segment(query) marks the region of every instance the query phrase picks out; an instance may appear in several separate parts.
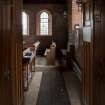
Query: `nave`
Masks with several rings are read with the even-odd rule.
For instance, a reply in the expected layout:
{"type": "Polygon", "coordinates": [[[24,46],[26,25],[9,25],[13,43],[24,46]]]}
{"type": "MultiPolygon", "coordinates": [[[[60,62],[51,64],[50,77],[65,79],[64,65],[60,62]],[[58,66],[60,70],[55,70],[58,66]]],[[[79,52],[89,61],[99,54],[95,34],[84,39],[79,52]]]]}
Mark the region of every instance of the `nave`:
{"type": "Polygon", "coordinates": [[[105,14],[105,0],[0,0],[0,105],[17,105],[34,104],[39,105],[48,102],[48,105],[54,104],[57,105],[67,104],[88,105],[105,105],[105,50],[105,14]],[[54,78],[55,82],[49,83],[50,79],[52,82],[54,78]],[[50,88],[52,90],[49,95],[50,88]],[[43,83],[43,77],[48,79],[44,79],[43,83]],[[44,75],[48,73],[48,76],[44,75]],[[51,86],[47,86],[47,84],[51,86]],[[60,83],[60,87],[58,86],[60,83]],[[58,90],[64,90],[62,91],[58,90]]]}
{"type": "Polygon", "coordinates": [[[81,105],[81,84],[77,77],[73,71],[66,71],[66,72],[63,70],[60,71],[56,65],[55,65],[56,67],[53,66],[53,67],[47,65],[46,62],[46,58],[44,57],[37,57],[36,62],[36,71],[33,75],[28,91],[25,92],[25,105],[39,105],[43,104],[44,105],[48,104],[53,105],[81,105]],[[45,82],[45,83],[42,82],[46,81],[45,82]],[[46,63],[46,68],[45,66],[46,63]],[[41,67],[43,68],[40,68],[41,67]]]}

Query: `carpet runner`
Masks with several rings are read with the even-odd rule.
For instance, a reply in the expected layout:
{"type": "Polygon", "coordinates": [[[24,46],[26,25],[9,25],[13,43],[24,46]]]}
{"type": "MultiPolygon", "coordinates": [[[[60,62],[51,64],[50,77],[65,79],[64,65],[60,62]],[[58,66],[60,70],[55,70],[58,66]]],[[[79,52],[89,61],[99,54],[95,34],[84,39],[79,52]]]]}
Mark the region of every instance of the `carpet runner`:
{"type": "Polygon", "coordinates": [[[64,80],[61,72],[57,71],[46,71],[44,72],[43,73],[43,74],[40,88],[38,97],[37,104],[35,105],[70,105],[70,102],[68,97],[67,90],[66,91],[64,80]]]}

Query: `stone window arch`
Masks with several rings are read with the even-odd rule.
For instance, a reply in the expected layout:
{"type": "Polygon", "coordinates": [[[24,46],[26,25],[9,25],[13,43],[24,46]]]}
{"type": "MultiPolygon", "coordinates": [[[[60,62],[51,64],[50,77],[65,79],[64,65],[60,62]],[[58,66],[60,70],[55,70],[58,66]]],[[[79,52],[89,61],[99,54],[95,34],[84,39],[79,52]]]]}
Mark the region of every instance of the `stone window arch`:
{"type": "Polygon", "coordinates": [[[52,16],[50,12],[45,10],[41,10],[43,11],[38,12],[37,16],[36,25],[36,34],[38,35],[45,36],[52,35],[52,16]]]}

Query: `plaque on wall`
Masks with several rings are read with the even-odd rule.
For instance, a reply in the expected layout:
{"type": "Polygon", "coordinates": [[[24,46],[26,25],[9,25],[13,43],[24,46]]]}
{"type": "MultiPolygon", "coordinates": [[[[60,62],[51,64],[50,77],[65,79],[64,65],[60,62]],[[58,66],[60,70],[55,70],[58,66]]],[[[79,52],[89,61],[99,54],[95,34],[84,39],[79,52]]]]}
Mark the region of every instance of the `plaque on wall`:
{"type": "Polygon", "coordinates": [[[87,42],[91,42],[91,27],[84,27],[83,30],[83,41],[87,42]]]}

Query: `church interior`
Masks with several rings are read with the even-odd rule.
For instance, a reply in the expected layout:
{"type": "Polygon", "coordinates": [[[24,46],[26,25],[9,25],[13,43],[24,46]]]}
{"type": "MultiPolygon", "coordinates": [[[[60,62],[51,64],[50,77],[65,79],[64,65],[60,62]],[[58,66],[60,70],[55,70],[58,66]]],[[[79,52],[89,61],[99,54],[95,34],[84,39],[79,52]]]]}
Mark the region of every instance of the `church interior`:
{"type": "Polygon", "coordinates": [[[105,45],[105,32],[104,28],[105,24],[105,0],[0,0],[0,105],[105,105],[105,45]]]}

